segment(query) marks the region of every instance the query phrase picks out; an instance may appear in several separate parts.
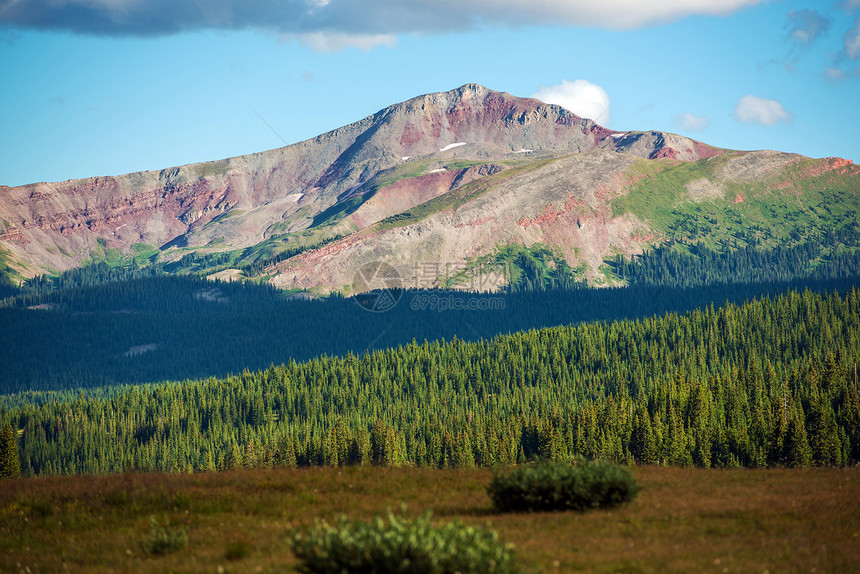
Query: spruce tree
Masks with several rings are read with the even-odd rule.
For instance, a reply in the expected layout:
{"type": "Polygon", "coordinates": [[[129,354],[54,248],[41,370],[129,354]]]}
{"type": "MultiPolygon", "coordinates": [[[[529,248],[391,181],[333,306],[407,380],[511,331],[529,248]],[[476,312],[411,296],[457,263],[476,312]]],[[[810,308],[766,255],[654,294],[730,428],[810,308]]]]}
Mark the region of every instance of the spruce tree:
{"type": "Polygon", "coordinates": [[[211,450],[208,448],[206,448],[202,462],[201,470],[205,472],[214,472],[216,469],[215,463],[213,459],[211,450]]]}
{"type": "Polygon", "coordinates": [[[783,457],[783,459],[788,466],[797,467],[809,467],[812,461],[812,452],[809,444],[804,422],[804,416],[801,408],[798,404],[791,412],[791,417],[789,421],[784,446],[785,451],[783,457]]]}
{"type": "Polygon", "coordinates": [[[820,466],[837,466],[841,464],[842,455],[841,450],[842,446],[832,408],[828,401],[816,396],[810,406],[810,411],[807,417],[807,434],[812,454],[813,464],[820,466]]]}
{"type": "Polygon", "coordinates": [[[238,446],[236,443],[232,443],[231,447],[226,457],[224,464],[224,470],[232,470],[240,467],[242,459],[242,456],[238,446]]]}
{"type": "Polygon", "coordinates": [[[253,441],[250,438],[246,441],[242,458],[242,466],[246,468],[255,468],[257,465],[257,458],[256,447],[253,441]]]}
{"type": "Polygon", "coordinates": [[[20,464],[15,433],[10,423],[7,422],[0,440],[0,479],[5,478],[20,478],[20,464]]]}

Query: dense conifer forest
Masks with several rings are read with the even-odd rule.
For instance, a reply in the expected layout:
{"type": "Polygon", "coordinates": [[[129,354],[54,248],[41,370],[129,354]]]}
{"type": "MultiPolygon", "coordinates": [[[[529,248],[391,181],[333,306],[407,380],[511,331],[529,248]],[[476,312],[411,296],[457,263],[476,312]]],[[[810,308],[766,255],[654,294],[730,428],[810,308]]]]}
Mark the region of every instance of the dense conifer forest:
{"type": "Polygon", "coordinates": [[[593,290],[547,248],[509,249],[497,255],[514,269],[508,291],[493,294],[444,291],[394,291],[398,304],[382,313],[369,312],[354,299],[335,295],[315,301],[292,297],[264,284],[211,282],[202,276],[229,259],[188,257],[171,267],[96,264],[55,277],[40,277],[20,287],[6,283],[0,302],[0,346],[5,352],[0,387],[0,427],[3,431],[4,475],[99,474],[129,470],[199,471],[241,467],[363,464],[444,467],[490,466],[539,458],[568,459],[580,455],[629,463],[731,467],[850,465],[860,462],[860,402],[855,375],[860,349],[860,267],[855,234],[766,250],[749,246],[718,252],[702,244],[670,244],[634,258],[607,262],[607,271],[629,286],[593,290]]]}
{"type": "Polygon", "coordinates": [[[592,289],[584,288],[493,294],[434,291],[407,291],[394,294],[401,299],[392,309],[381,313],[368,312],[352,299],[336,296],[314,301],[288,299],[271,287],[237,283],[214,283],[201,278],[163,276],[20,297],[17,306],[0,307],[0,347],[5,351],[0,393],[67,389],[229,375],[295,360],[306,360],[322,355],[364,354],[368,350],[389,348],[414,341],[453,339],[474,341],[523,330],[584,322],[646,317],[745,300],[764,295],[776,295],[790,288],[845,292],[858,282],[855,278],[768,284],[756,283],[687,288],[654,286],[592,289]]]}
{"type": "Polygon", "coordinates": [[[566,459],[577,455],[634,463],[728,467],[847,465],[860,462],[860,404],[854,367],[860,360],[860,291],[853,288],[844,295],[793,291],[776,297],[649,318],[530,330],[484,340],[415,343],[358,355],[322,357],[228,377],[159,385],[115,387],[78,395],[74,392],[33,392],[0,397],[0,425],[23,430],[18,440],[22,474],[27,476],[62,473],[108,473],[132,469],[182,471],[278,465],[326,465],[365,464],[446,467],[490,466],[535,458],[566,459]]]}
{"type": "Polygon", "coordinates": [[[631,259],[618,256],[612,263],[613,271],[631,285],[694,287],[723,283],[784,282],[808,279],[842,278],[860,275],[860,234],[852,227],[825,234],[819,239],[811,239],[799,245],[760,249],[752,243],[727,251],[717,251],[701,243],[688,244],[671,242],[631,259]],[[833,244],[842,245],[842,249],[831,248],[833,244]]]}
{"type": "Polygon", "coordinates": [[[856,254],[857,233],[846,228],[832,236],[813,238],[793,247],[763,249],[749,246],[717,253],[704,245],[668,245],[629,260],[619,257],[606,265],[616,277],[628,283],[628,287],[591,289],[547,247],[511,248],[500,251],[495,260],[511,273],[509,288],[503,293],[484,294],[442,291],[408,291],[395,293],[400,302],[385,313],[369,313],[352,299],[334,295],[314,302],[290,296],[265,284],[211,282],[202,277],[231,260],[223,254],[204,256],[191,254],[172,264],[111,266],[102,262],[53,277],[37,277],[0,301],[0,347],[5,351],[0,393],[81,388],[229,375],[294,360],[300,361],[323,355],[359,354],[418,341],[452,340],[475,341],[522,330],[583,322],[641,318],[778,294],[791,289],[846,293],[851,286],[860,285],[860,256],[856,254]]]}

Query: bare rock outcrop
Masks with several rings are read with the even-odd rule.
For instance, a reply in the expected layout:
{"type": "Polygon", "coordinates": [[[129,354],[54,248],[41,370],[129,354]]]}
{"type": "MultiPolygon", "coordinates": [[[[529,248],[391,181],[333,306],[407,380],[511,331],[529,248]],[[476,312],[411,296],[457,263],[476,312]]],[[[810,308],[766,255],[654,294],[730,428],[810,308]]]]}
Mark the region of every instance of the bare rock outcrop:
{"type": "MultiPolygon", "coordinates": [[[[424,95],[389,107],[352,124],[290,146],[229,159],[111,177],[101,177],[0,188],[0,245],[12,254],[13,265],[25,276],[79,266],[101,245],[128,253],[136,243],[166,249],[176,245],[216,250],[251,247],[278,232],[302,230],[314,224],[314,218],[382,171],[423,159],[468,160],[494,166],[503,160],[582,153],[601,148],[645,158],[664,156],[688,161],[720,152],[690,139],[660,132],[618,134],[555,105],[494,91],[474,83],[450,91],[424,95]]],[[[474,169],[427,176],[403,183],[381,193],[352,215],[351,224],[358,229],[482,175],[474,169]]]]}

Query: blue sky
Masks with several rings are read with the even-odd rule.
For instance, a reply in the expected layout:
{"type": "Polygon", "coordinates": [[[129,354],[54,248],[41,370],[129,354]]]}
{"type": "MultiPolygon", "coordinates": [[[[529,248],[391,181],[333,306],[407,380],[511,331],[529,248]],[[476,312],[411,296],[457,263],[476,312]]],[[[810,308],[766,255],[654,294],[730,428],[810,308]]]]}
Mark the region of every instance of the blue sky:
{"type": "Polygon", "coordinates": [[[662,0],[658,4],[636,0],[410,0],[212,0],[206,4],[188,0],[0,0],[0,186],[156,169],[256,152],[300,141],[359,119],[397,101],[474,82],[519,96],[540,95],[617,130],[667,130],[732,149],[777,149],[816,157],[839,156],[860,162],[860,0],[811,2],[752,0],[662,0]]]}

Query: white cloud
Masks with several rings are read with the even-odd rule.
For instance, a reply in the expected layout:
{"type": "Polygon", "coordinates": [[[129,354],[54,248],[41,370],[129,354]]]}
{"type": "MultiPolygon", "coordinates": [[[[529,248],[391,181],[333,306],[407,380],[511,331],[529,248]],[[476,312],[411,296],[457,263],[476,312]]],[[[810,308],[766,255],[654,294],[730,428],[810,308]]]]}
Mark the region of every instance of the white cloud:
{"type": "Polygon", "coordinates": [[[734,118],[741,123],[750,124],[759,124],[765,126],[769,126],[779,123],[791,123],[793,115],[787,112],[781,103],[775,100],[761,98],[751,95],[746,95],[739,100],[734,111],[734,118]]]}
{"type": "Polygon", "coordinates": [[[578,79],[573,82],[563,80],[561,84],[547,87],[541,86],[531,97],[547,103],[559,105],[580,116],[591,119],[600,124],[606,126],[611,123],[610,104],[610,97],[602,87],[582,79],[578,79]]]}
{"type": "Polygon", "coordinates": [[[700,132],[703,131],[709,127],[710,121],[707,116],[698,116],[691,113],[685,113],[680,116],[678,123],[681,128],[686,131],[700,132]]]}
{"type": "Polygon", "coordinates": [[[855,20],[853,26],[844,34],[844,51],[846,56],[851,59],[856,59],[860,58],[860,19],[855,20]]]}
{"type": "Polygon", "coordinates": [[[359,34],[348,34],[337,32],[315,32],[306,34],[301,34],[297,36],[300,41],[315,51],[322,53],[329,53],[342,51],[349,48],[356,48],[363,51],[368,51],[381,46],[394,47],[397,42],[396,36],[385,34],[375,34],[371,35],[359,34]]]}
{"type": "MultiPolygon", "coordinates": [[[[630,29],[664,23],[695,15],[726,15],[745,7],[760,4],[764,0],[663,0],[656,2],[636,0],[498,0],[445,0],[445,4],[458,5],[467,11],[481,13],[481,19],[487,21],[504,21],[512,24],[531,22],[593,26],[614,29],[630,29]]],[[[434,0],[418,0],[418,3],[430,2],[434,0]]]]}
{"type": "Polygon", "coordinates": [[[768,0],[663,0],[656,2],[641,0],[456,0],[209,0],[49,0],[0,1],[0,27],[69,31],[82,34],[120,36],[160,36],[198,29],[256,29],[291,35],[334,33],[366,38],[402,34],[437,34],[488,26],[588,26],[615,29],[630,29],[659,24],[697,15],[727,15],[743,8],[763,3],[768,0]]]}

